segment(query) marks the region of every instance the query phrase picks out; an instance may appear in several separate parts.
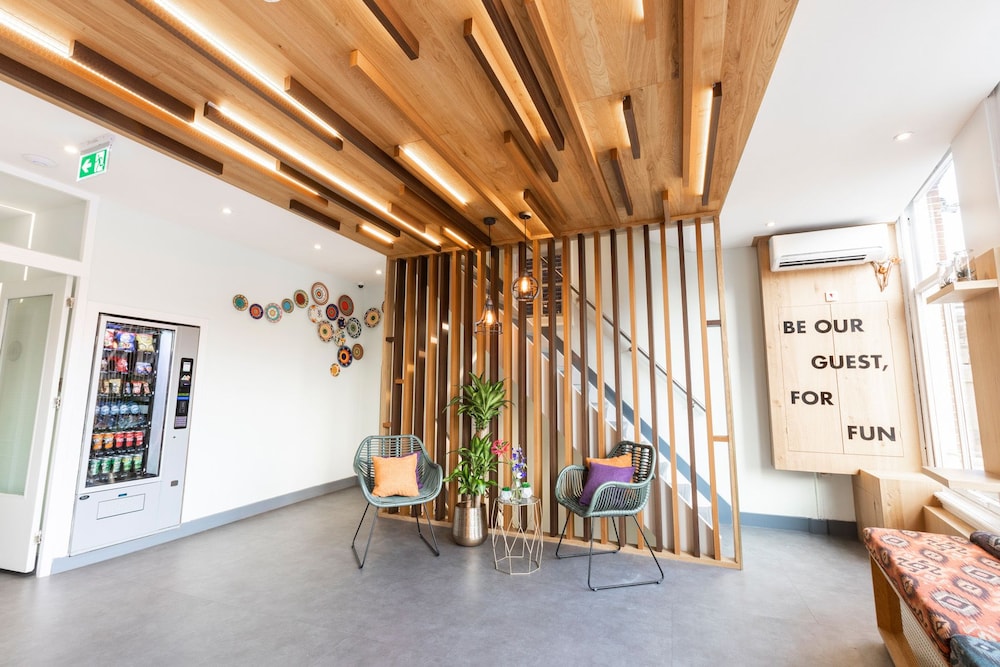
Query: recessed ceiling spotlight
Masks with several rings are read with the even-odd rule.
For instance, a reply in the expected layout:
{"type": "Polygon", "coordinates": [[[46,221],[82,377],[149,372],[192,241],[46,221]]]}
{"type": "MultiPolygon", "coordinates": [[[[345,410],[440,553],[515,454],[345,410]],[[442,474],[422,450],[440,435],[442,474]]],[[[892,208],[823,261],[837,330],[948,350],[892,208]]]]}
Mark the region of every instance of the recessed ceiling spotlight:
{"type": "Polygon", "coordinates": [[[49,168],[55,167],[57,165],[56,161],[48,157],[36,154],[27,153],[20,156],[26,161],[33,165],[40,167],[49,168]]]}
{"type": "Polygon", "coordinates": [[[384,272],[380,269],[376,269],[375,272],[375,274],[381,276],[383,273],[384,272]]]}
{"type": "Polygon", "coordinates": [[[776,222],[772,220],[773,221],[768,221],[765,223],[765,227],[770,228],[772,228],[776,226],[776,222]]]}
{"type": "Polygon", "coordinates": [[[903,142],[909,140],[915,134],[911,131],[905,131],[898,134],[893,137],[893,141],[898,142],[903,142]]]}
{"type": "Polygon", "coordinates": [[[73,145],[66,144],[63,149],[66,154],[76,155],[80,152],[78,147],[73,145]]]}
{"type": "MultiPolygon", "coordinates": [[[[322,246],[318,243],[313,246],[315,250],[321,250],[322,248],[322,246]]],[[[273,0],[266,0],[269,1],[275,1],[273,0]]]]}
{"type": "Polygon", "coordinates": [[[223,207],[221,210],[222,214],[227,215],[231,215],[233,210],[229,207],[223,207]]]}

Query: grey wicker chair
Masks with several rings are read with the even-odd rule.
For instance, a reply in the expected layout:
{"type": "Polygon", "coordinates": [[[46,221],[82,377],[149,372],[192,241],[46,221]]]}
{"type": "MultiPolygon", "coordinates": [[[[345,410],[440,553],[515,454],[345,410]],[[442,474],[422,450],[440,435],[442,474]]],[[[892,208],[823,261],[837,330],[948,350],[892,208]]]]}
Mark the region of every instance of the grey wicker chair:
{"type": "MultiPolygon", "coordinates": [[[[361,489],[368,502],[351,544],[359,569],[364,567],[380,509],[405,507],[430,503],[438,496],[442,487],[442,468],[430,460],[421,440],[413,435],[396,435],[392,436],[368,436],[361,443],[355,456],[354,467],[361,489]],[[378,497],[371,494],[375,484],[372,457],[400,457],[419,452],[416,471],[419,482],[419,496],[400,496],[378,497]],[[373,506],[375,510],[364,553],[359,556],[355,543],[368,511],[373,506]]],[[[441,554],[431,525],[429,508],[425,505],[422,510],[418,508],[416,519],[418,535],[437,557],[441,554]],[[427,540],[421,529],[420,513],[425,515],[432,542],[427,540]]]]}
{"type": "Polygon", "coordinates": [[[618,543],[617,550],[593,552],[594,531],[591,526],[589,551],[582,553],[560,554],[570,517],[574,514],[588,521],[597,518],[614,518],[631,517],[641,535],[643,530],[635,516],[647,505],[651,484],[655,476],[656,451],[651,445],[626,441],[618,443],[608,456],[610,457],[631,454],[634,471],[632,482],[608,482],[598,487],[588,505],[580,504],[580,497],[584,488],[586,468],[580,465],[567,466],[560,471],[555,485],[555,496],[558,503],[569,510],[556,550],[556,558],[588,557],[588,587],[594,591],[604,589],[661,583],[665,575],[647,539],[646,544],[659,572],[659,578],[647,580],[616,583],[596,586],[592,582],[592,556],[618,553],[622,547],[622,538],[616,521],[611,521],[618,543]]]}

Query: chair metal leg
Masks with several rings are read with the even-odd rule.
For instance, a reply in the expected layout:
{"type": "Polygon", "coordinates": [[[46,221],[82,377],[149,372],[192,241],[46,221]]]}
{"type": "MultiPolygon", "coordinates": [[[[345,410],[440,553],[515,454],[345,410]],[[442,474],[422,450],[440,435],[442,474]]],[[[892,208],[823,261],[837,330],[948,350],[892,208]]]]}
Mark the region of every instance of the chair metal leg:
{"type": "MultiPolygon", "coordinates": [[[[593,591],[615,588],[628,587],[652,584],[658,584],[662,582],[664,578],[664,573],[661,566],[652,549],[650,542],[646,540],[644,533],[635,516],[631,515],[639,533],[643,538],[657,568],[660,575],[658,579],[653,579],[635,582],[611,584],[600,586],[594,586],[591,582],[591,575],[590,560],[588,560],[588,587],[593,591]]],[[[593,535],[591,538],[591,552],[593,549],[593,535]]],[[[621,543],[621,538],[619,535],[619,546],[621,543]]]]}
{"type": "Polygon", "coordinates": [[[351,547],[357,561],[359,569],[363,568],[371,541],[375,526],[378,520],[378,510],[376,509],[374,513],[374,518],[369,533],[363,557],[359,557],[358,553],[355,547],[355,542],[368,511],[372,507],[370,503],[367,504],[354,536],[352,540],[351,547]]]}
{"type": "MultiPolygon", "coordinates": [[[[590,553],[584,552],[573,554],[560,554],[560,550],[568,525],[571,514],[567,514],[567,518],[562,531],[555,553],[556,557],[562,559],[586,556],[590,556],[590,553]]],[[[595,553],[592,555],[604,555],[618,553],[622,547],[620,538],[618,541],[618,548],[614,550],[602,550],[595,553]]],[[[617,528],[615,528],[616,534],[617,536],[617,528]]]]}
{"type": "Polygon", "coordinates": [[[423,513],[426,518],[429,532],[433,541],[433,545],[428,541],[421,531],[419,512],[416,518],[418,534],[425,544],[429,547],[436,557],[440,555],[440,552],[436,538],[434,534],[432,525],[430,521],[428,507],[429,503],[426,503],[421,506],[423,509],[423,513]]]}

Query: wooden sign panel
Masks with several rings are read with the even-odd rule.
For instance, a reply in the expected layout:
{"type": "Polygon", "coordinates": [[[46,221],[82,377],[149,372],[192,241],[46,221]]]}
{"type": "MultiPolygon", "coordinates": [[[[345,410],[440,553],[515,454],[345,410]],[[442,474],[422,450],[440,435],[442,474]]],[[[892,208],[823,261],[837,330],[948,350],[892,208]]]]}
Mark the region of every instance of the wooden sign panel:
{"type": "Polygon", "coordinates": [[[860,469],[919,470],[920,450],[901,282],[896,268],[885,291],[879,291],[871,265],[863,265],[771,273],[766,242],[758,245],[768,370],[773,462],[777,469],[853,474],[860,469]]]}

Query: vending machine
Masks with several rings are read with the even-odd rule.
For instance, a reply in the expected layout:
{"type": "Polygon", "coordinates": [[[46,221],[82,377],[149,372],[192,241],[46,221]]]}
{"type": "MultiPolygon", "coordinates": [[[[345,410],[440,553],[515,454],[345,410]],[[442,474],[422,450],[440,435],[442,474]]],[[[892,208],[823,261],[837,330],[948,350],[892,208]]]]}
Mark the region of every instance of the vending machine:
{"type": "Polygon", "coordinates": [[[148,535],[180,524],[199,334],[197,327],[102,314],[99,321],[89,396],[90,418],[86,432],[70,549],[72,555],[148,535]]]}

